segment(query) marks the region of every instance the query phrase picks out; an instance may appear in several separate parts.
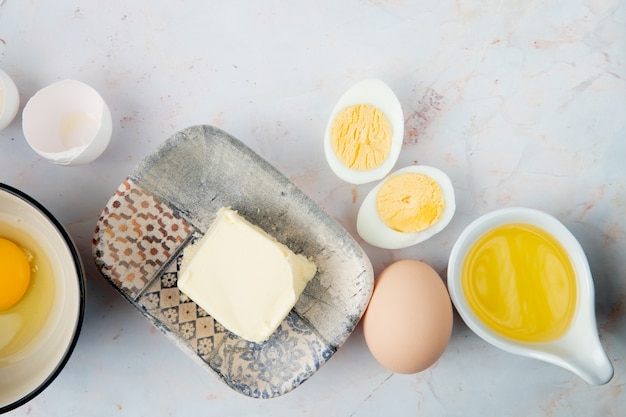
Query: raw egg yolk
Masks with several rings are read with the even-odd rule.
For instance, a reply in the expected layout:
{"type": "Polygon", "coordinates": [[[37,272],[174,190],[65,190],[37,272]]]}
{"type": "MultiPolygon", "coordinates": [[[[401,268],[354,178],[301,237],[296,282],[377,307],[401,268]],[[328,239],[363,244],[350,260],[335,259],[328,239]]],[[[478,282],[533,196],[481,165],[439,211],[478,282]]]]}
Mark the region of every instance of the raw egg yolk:
{"type": "Polygon", "coordinates": [[[30,266],[27,255],[21,248],[11,241],[4,238],[0,238],[0,311],[13,306],[23,297],[30,283],[30,266]]]}
{"type": "Polygon", "coordinates": [[[344,108],[335,117],[331,126],[331,142],[333,150],[342,163],[349,168],[362,171],[376,168],[384,163],[390,154],[392,141],[392,131],[391,124],[382,111],[373,106],[365,104],[359,104],[344,108]]]}
{"type": "Polygon", "coordinates": [[[390,228],[397,231],[407,233],[415,233],[426,229],[436,223],[441,217],[444,211],[445,203],[441,186],[426,174],[410,172],[397,175],[391,178],[383,184],[377,194],[376,201],[376,207],[381,220],[390,228]]]}

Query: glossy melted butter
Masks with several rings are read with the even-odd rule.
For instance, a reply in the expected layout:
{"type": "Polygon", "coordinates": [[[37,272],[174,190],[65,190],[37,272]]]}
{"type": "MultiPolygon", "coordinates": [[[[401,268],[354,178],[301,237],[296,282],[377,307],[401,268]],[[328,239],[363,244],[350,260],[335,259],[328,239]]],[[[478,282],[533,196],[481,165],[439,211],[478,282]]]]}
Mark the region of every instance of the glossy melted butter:
{"type": "Polygon", "coordinates": [[[547,342],[557,339],[564,334],[569,327],[575,310],[577,293],[575,273],[569,257],[558,241],[544,230],[528,224],[514,223],[501,226],[490,231],[484,235],[473,245],[464,261],[462,275],[462,287],[469,305],[480,320],[501,335],[522,342],[547,342]]]}

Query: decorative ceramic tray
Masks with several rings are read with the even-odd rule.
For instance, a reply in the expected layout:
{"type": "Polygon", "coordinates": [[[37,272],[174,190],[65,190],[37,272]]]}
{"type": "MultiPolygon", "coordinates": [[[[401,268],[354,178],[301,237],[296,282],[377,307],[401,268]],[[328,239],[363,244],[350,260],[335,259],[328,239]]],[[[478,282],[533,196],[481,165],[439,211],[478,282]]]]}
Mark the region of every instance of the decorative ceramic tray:
{"type": "Polygon", "coordinates": [[[212,126],[193,126],[177,133],[139,164],[114,193],[98,220],[93,241],[93,254],[100,273],[138,309],[177,345],[236,391],[255,398],[269,398],[281,395],[295,388],[314,374],[346,340],[364,313],[372,292],[374,279],[370,260],[350,235],[282,174],[238,140],[212,126]],[[261,344],[246,341],[229,332],[177,289],[177,275],[184,247],[205,232],[222,206],[229,206],[296,252],[312,258],[318,267],[318,273],[308,284],[295,307],[269,340],[261,344]]]}

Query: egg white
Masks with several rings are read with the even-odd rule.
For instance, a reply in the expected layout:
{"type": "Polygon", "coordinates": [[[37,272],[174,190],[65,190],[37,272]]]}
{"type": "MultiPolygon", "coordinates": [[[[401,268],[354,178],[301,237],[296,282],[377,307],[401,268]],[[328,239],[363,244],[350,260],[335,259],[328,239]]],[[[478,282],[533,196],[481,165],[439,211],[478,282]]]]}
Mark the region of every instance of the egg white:
{"type": "Polygon", "coordinates": [[[391,88],[385,82],[371,78],[359,82],[346,91],[334,107],[326,128],[324,142],[325,157],[332,171],[343,181],[353,184],[362,184],[380,180],[391,171],[397,160],[401,150],[404,133],[404,119],[402,107],[397,97],[391,88]],[[373,169],[360,171],[352,169],[344,165],[334,152],[331,142],[331,126],[337,114],[346,107],[360,104],[368,104],[377,108],[387,117],[392,129],[392,142],[389,156],[384,163],[373,169]]]}
{"type": "Polygon", "coordinates": [[[363,240],[376,247],[387,249],[399,249],[411,246],[424,241],[444,229],[449,223],[454,215],[456,207],[454,189],[450,179],[444,172],[434,167],[422,165],[415,165],[400,169],[391,174],[373,188],[367,195],[360,207],[357,218],[357,231],[363,240]],[[445,204],[444,211],[440,219],[433,225],[419,232],[407,233],[397,231],[387,226],[382,220],[378,214],[376,206],[376,195],[384,183],[397,175],[410,172],[424,174],[433,179],[441,188],[445,204]]]}
{"type": "Polygon", "coordinates": [[[2,130],[8,126],[14,119],[17,113],[20,104],[19,93],[16,86],[8,74],[0,69],[0,130],[2,130]]]}

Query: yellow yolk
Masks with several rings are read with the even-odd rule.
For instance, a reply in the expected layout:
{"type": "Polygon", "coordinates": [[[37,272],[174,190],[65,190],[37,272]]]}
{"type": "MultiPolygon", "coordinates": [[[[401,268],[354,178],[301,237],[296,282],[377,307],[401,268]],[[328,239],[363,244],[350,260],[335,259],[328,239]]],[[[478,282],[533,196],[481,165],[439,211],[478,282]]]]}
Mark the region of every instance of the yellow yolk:
{"type": "Polygon", "coordinates": [[[462,277],[462,287],[467,300],[474,313],[486,324],[501,335],[521,342],[547,342],[559,338],[569,327],[575,311],[577,290],[575,273],[568,255],[556,239],[541,229],[527,224],[514,223],[501,226],[485,234],[472,246],[463,264],[462,277]]]}
{"type": "Polygon", "coordinates": [[[397,175],[391,178],[382,185],[376,196],[376,207],[381,220],[390,228],[400,232],[413,233],[424,230],[436,223],[441,217],[444,211],[445,203],[442,190],[438,183],[425,174],[411,172],[397,175]]]}
{"type": "Polygon", "coordinates": [[[349,168],[362,171],[377,168],[389,157],[392,141],[392,131],[391,124],[383,113],[376,107],[365,104],[359,104],[344,108],[335,117],[331,126],[331,142],[333,150],[342,163],[349,168]]]}
{"type": "Polygon", "coordinates": [[[0,311],[13,306],[23,297],[30,283],[30,267],[28,259],[23,250],[11,241],[4,238],[0,238],[0,311]]]}
{"type": "MultiPolygon", "coordinates": [[[[18,226],[21,219],[7,217],[0,213],[0,229],[4,235],[4,239],[0,238],[0,276],[4,273],[7,265],[4,261],[9,253],[4,248],[9,247],[14,250],[15,246],[7,245],[7,241],[17,246],[25,255],[29,265],[29,283],[26,291],[21,298],[11,307],[4,309],[0,309],[0,368],[21,359],[31,343],[36,343],[38,336],[44,327],[52,318],[52,309],[56,295],[53,265],[37,238],[27,233],[18,226]]],[[[5,302],[8,292],[5,280],[0,277],[0,302],[5,302]]],[[[19,251],[15,257],[9,255],[8,259],[13,262],[21,257],[19,251]]]]}

